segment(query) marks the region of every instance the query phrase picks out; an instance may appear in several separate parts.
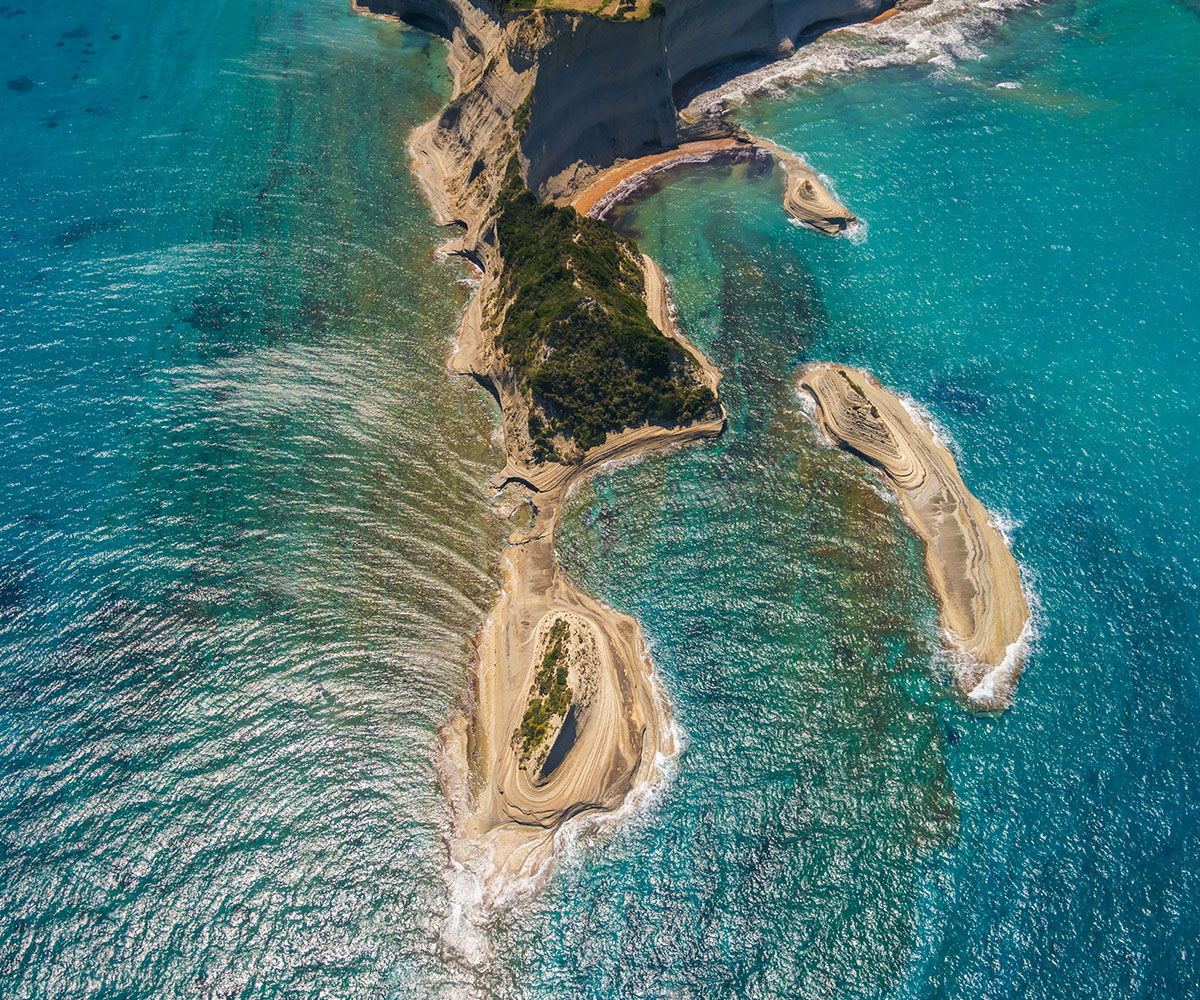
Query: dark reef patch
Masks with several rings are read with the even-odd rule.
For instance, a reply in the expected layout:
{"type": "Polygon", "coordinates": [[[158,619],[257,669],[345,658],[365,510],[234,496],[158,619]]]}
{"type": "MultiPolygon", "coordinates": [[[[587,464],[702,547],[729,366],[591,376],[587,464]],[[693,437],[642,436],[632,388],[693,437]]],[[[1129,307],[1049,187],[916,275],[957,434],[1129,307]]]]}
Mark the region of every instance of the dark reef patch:
{"type": "Polygon", "coordinates": [[[942,381],[932,386],[932,395],[935,402],[944,404],[949,408],[959,413],[968,414],[980,414],[986,412],[991,406],[991,399],[984,394],[972,389],[965,388],[949,381],[942,381]]]}
{"type": "Polygon", "coordinates": [[[122,219],[113,216],[97,219],[89,219],[66,227],[57,234],[54,241],[60,247],[68,247],[86,238],[123,227],[124,223],[122,219]]]}

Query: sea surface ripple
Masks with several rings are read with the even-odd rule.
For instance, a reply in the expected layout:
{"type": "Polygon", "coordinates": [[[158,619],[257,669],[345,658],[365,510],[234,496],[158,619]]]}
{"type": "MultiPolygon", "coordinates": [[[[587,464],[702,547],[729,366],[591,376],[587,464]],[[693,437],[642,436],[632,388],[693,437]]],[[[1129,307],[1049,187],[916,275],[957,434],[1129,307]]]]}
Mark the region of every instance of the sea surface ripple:
{"type": "Polygon", "coordinates": [[[541,897],[496,921],[487,963],[468,968],[445,945],[444,806],[434,778],[436,732],[467,685],[471,639],[493,602],[505,526],[491,515],[483,484],[502,458],[491,401],[444,366],[467,286],[431,252],[439,238],[406,167],[406,138],[450,93],[443,44],[324,1],[53,3],[2,9],[0,250],[0,994],[19,998],[200,997],[1094,998],[1198,995],[1195,942],[1200,939],[1200,722],[1195,711],[1200,657],[1200,417],[1196,409],[1200,206],[1192,191],[1200,132],[1200,18],[1179,0],[1059,0],[1032,6],[941,1],[878,26],[830,34],[769,73],[715,92],[747,128],[804,154],[865,224],[852,239],[829,239],[786,222],[779,175],[759,165],[683,172],[620,220],[669,275],[686,329],[723,370],[731,426],[721,441],[618,468],[575,493],[560,542],[564,567],[578,583],[641,620],[683,736],[669,779],[617,834],[578,840],[541,897]],[[972,715],[952,692],[919,550],[880,483],[822,441],[794,385],[797,367],[815,359],[863,365],[928,412],[953,445],[966,483],[1001,520],[1035,597],[1036,638],[1014,707],[1002,716],[972,715]]]}

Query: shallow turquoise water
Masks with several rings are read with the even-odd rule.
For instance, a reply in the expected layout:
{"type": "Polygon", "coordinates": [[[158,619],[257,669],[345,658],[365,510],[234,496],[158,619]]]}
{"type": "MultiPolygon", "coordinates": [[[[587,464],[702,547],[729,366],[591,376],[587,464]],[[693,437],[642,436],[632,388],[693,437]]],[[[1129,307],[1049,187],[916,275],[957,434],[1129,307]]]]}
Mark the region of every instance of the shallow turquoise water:
{"type": "Polygon", "coordinates": [[[437,234],[404,162],[407,133],[447,98],[444,45],[353,14],[343,3],[103,4],[2,12],[5,77],[32,85],[0,88],[5,186],[0,198],[0,690],[0,993],[6,997],[369,996],[431,991],[462,976],[435,956],[428,922],[441,903],[440,799],[431,760],[434,734],[464,685],[469,638],[491,602],[500,534],[480,487],[497,460],[489,402],[443,366],[463,288],[431,252],[437,234]]]}
{"type": "Polygon", "coordinates": [[[481,485],[500,459],[487,399],[442,368],[463,287],[430,253],[438,238],[403,163],[405,136],[446,98],[445,48],[422,35],[353,16],[339,3],[183,4],[4,7],[0,229],[0,713],[0,990],[5,996],[1056,997],[1196,996],[1200,901],[1197,557],[1200,207],[1193,196],[1200,104],[1200,19],[1186,3],[1053,3],[987,19],[932,11],[916,29],[898,17],[874,35],[830,35],[798,56],[784,91],[740,105],[738,120],[808,156],[867,225],[859,239],[828,240],[786,222],[772,172],[702,171],[681,176],[622,220],[670,274],[686,328],[723,369],[732,425],[722,441],[616,471],[575,496],[561,556],[577,580],[642,620],[683,731],[684,750],[654,801],[619,834],[574,848],[540,900],[499,920],[488,965],[465,968],[443,944],[441,801],[431,768],[435,733],[464,686],[470,637],[491,603],[504,526],[490,517],[481,485]],[[972,716],[949,691],[919,549],[856,461],[823,447],[792,388],[796,367],[816,358],[861,364],[926,407],[954,443],[966,482],[1005,520],[1036,597],[1038,635],[1013,708],[1002,717],[972,716]]]}

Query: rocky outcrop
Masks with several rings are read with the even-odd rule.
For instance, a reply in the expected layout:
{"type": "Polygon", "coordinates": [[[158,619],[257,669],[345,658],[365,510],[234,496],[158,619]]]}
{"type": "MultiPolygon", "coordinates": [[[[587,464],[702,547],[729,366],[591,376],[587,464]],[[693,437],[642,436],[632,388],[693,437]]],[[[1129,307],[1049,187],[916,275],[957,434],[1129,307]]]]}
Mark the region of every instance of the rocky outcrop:
{"type": "MultiPolygon", "coordinates": [[[[718,402],[689,422],[630,425],[596,445],[553,461],[531,460],[528,387],[523,391],[496,338],[521,296],[505,284],[498,227],[507,234],[502,193],[515,154],[525,181],[543,200],[567,201],[588,179],[617,160],[675,147],[684,139],[713,141],[733,131],[715,123],[681,123],[674,98],[697,75],[729,60],[785,54],[803,30],[824,19],[865,17],[878,9],[880,0],[668,0],[668,13],[625,23],[545,8],[503,20],[491,6],[466,0],[366,0],[366,13],[400,18],[448,36],[454,87],[450,102],[438,117],[415,131],[410,143],[414,167],[440,223],[461,228],[445,249],[470,259],[481,271],[481,287],[464,314],[451,367],[478,377],[501,404],[509,461],[490,485],[519,492],[533,512],[530,530],[514,534],[504,558],[505,586],[480,635],[474,689],[442,733],[442,780],[455,817],[450,846],[454,871],[468,881],[464,897],[485,921],[487,913],[534,890],[548,869],[567,820],[584,815],[604,823],[662,775],[662,763],[677,750],[668,707],[656,683],[638,624],[574,587],[562,574],[554,554],[554,535],[568,490],[602,465],[659,448],[713,438],[723,431],[726,414],[718,402]],[[570,690],[589,693],[570,704],[572,746],[548,773],[530,766],[526,741],[515,742],[530,704],[543,623],[568,617],[590,640],[589,668],[571,675],[570,690]]],[[[663,276],[648,258],[642,258],[646,315],[672,343],[671,352],[714,400],[721,375],[675,328],[663,276]]],[[[837,214],[819,195],[820,185],[799,160],[773,149],[789,173],[789,199],[813,216],[837,214]]],[[[505,234],[504,252],[512,265],[513,241],[505,234]]],[[[593,309],[602,297],[592,289],[587,306],[593,309]]],[[[555,709],[554,735],[565,721],[555,709]]]]}
{"type": "Polygon", "coordinates": [[[799,384],[816,400],[819,423],[835,443],[855,453],[883,472],[895,487],[907,522],[925,545],[927,574],[941,606],[941,620],[954,650],[962,654],[956,673],[960,689],[978,708],[1001,709],[1009,705],[1022,665],[1029,614],[1018,567],[1004,538],[981,503],[964,485],[953,457],[923,417],[862,370],[821,363],[804,369],[799,384]]]}

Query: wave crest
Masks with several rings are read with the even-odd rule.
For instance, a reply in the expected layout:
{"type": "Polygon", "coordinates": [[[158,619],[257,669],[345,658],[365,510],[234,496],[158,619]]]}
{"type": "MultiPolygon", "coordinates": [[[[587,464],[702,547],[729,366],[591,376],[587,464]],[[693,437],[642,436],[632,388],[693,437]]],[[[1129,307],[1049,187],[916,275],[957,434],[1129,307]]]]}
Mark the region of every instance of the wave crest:
{"type": "Polygon", "coordinates": [[[838,76],[894,66],[928,64],[947,69],[960,62],[979,58],[983,54],[977,43],[1014,10],[1031,5],[1035,0],[935,0],[931,3],[914,11],[904,11],[882,22],[854,24],[831,30],[800,46],[792,56],[757,69],[695,96],[683,111],[689,115],[716,115],[753,97],[777,95],[796,87],[838,76]]]}

